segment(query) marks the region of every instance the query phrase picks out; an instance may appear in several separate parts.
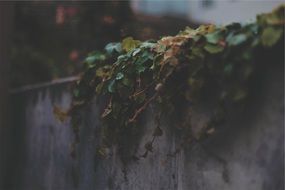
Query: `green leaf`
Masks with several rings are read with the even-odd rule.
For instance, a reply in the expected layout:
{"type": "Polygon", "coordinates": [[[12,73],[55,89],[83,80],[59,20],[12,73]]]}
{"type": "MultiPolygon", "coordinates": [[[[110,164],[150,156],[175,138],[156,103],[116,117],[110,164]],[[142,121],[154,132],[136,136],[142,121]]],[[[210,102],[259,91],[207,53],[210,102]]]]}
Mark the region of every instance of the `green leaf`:
{"type": "Polygon", "coordinates": [[[228,41],[229,46],[235,46],[239,45],[243,43],[247,40],[247,36],[244,34],[237,34],[239,35],[229,36],[227,39],[227,43],[228,41]]]}
{"type": "Polygon", "coordinates": [[[221,40],[223,36],[222,36],[220,31],[215,31],[217,32],[210,33],[206,35],[205,36],[205,37],[207,41],[207,42],[211,43],[216,44],[221,40]]]}
{"type": "Polygon", "coordinates": [[[96,58],[93,56],[89,56],[91,57],[87,57],[85,61],[89,64],[94,62],[96,58]]]}
{"type": "Polygon", "coordinates": [[[136,66],[136,71],[137,69],[138,73],[144,72],[146,68],[144,65],[141,64],[136,66]]]}
{"type": "Polygon", "coordinates": [[[115,91],[115,80],[113,80],[109,83],[108,88],[108,90],[110,93],[114,93],[115,91]]]}
{"type": "Polygon", "coordinates": [[[141,43],[140,47],[143,48],[154,48],[156,44],[157,43],[154,43],[146,41],[146,42],[141,43]]]}
{"type": "Polygon", "coordinates": [[[94,62],[95,63],[98,61],[105,61],[106,59],[106,55],[102,54],[104,53],[97,52],[95,52],[93,53],[85,59],[85,63],[86,62],[88,67],[90,68],[95,66],[94,62]]]}
{"type": "Polygon", "coordinates": [[[136,64],[142,65],[143,64],[148,60],[151,59],[153,59],[152,53],[151,55],[149,52],[145,51],[138,59],[135,63],[136,64]]]}
{"type": "Polygon", "coordinates": [[[132,81],[128,78],[124,77],[122,81],[122,82],[124,85],[129,87],[132,86],[132,81]]]}
{"type": "Polygon", "coordinates": [[[105,66],[97,68],[96,71],[96,73],[95,73],[97,77],[103,78],[107,78],[111,75],[110,68],[111,70],[110,65],[105,65],[105,66]]]}
{"type": "Polygon", "coordinates": [[[139,46],[141,43],[139,40],[135,40],[131,37],[129,37],[125,38],[122,42],[122,49],[126,51],[127,52],[128,52],[139,46]]]}
{"type": "Polygon", "coordinates": [[[73,91],[73,96],[75,97],[79,97],[80,92],[78,88],[75,88],[73,91]]]}
{"type": "Polygon", "coordinates": [[[141,50],[140,48],[136,48],[136,50],[135,48],[132,54],[132,56],[136,56],[141,50]]]}
{"type": "Polygon", "coordinates": [[[119,80],[123,78],[124,76],[124,74],[120,72],[118,74],[117,72],[116,79],[117,80],[119,80]]]}
{"type": "Polygon", "coordinates": [[[276,44],[281,37],[283,33],[283,30],[280,28],[276,29],[272,27],[269,27],[267,28],[262,32],[261,39],[262,44],[267,47],[271,47],[276,44]]]}
{"type": "Polygon", "coordinates": [[[110,43],[106,45],[105,48],[106,52],[109,54],[111,54],[115,52],[120,53],[122,52],[122,48],[121,43],[110,43]]]}
{"type": "Polygon", "coordinates": [[[120,63],[128,60],[129,58],[130,57],[126,54],[122,54],[124,55],[121,55],[117,57],[117,62],[116,60],[115,64],[119,64],[120,63]]]}
{"type": "Polygon", "coordinates": [[[204,46],[204,49],[208,52],[212,54],[215,54],[223,51],[224,49],[225,48],[219,45],[210,44],[206,44],[206,46],[204,46]]]}
{"type": "Polygon", "coordinates": [[[204,59],[205,57],[205,52],[199,47],[193,47],[191,50],[191,52],[189,56],[189,60],[194,61],[196,61],[198,59],[204,59]]]}

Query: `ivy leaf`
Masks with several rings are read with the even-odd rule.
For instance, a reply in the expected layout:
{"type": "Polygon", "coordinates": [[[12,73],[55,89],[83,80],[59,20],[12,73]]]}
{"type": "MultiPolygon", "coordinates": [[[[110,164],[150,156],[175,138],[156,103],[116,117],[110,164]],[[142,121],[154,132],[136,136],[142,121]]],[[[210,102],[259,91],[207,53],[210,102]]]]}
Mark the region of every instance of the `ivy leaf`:
{"type": "Polygon", "coordinates": [[[227,43],[228,41],[229,46],[235,46],[239,45],[243,43],[247,40],[247,36],[244,34],[237,34],[239,35],[229,36],[227,39],[227,43]]]}
{"type": "Polygon", "coordinates": [[[191,50],[191,52],[189,56],[189,60],[193,60],[194,61],[198,59],[204,59],[205,57],[205,51],[204,53],[203,49],[195,47],[194,46],[191,50]]]}
{"type": "Polygon", "coordinates": [[[101,67],[96,70],[96,76],[101,78],[105,78],[110,76],[110,72],[108,68],[105,66],[106,67],[101,67]]]}
{"type": "Polygon", "coordinates": [[[89,65],[87,66],[91,66],[91,64],[97,61],[103,61],[107,58],[106,57],[103,53],[97,52],[95,52],[89,56],[85,59],[85,62],[89,65]]]}
{"type": "Polygon", "coordinates": [[[135,48],[132,54],[132,56],[136,56],[141,50],[140,48],[136,48],[136,50],[135,48]]]}
{"type": "Polygon", "coordinates": [[[114,93],[115,91],[115,80],[113,80],[109,83],[108,88],[108,90],[110,93],[114,93]]]}
{"type": "Polygon", "coordinates": [[[139,58],[135,63],[136,64],[142,65],[143,64],[149,59],[153,59],[152,55],[148,52],[145,51],[139,58]]]}
{"type": "Polygon", "coordinates": [[[137,72],[140,73],[145,71],[146,67],[144,65],[140,64],[141,65],[137,65],[136,68],[137,72]]]}
{"type": "Polygon", "coordinates": [[[74,88],[73,92],[73,96],[77,98],[78,98],[80,94],[80,90],[78,88],[74,88]]]}
{"type": "Polygon", "coordinates": [[[128,60],[130,57],[128,54],[124,54],[119,56],[118,55],[117,60],[114,64],[118,64],[117,65],[128,60]]]}
{"type": "Polygon", "coordinates": [[[122,48],[121,43],[110,43],[106,45],[105,48],[106,52],[109,54],[111,54],[115,52],[120,53],[122,52],[122,48]]]}
{"type": "Polygon", "coordinates": [[[126,51],[127,52],[128,52],[139,46],[141,43],[139,40],[135,40],[131,37],[129,37],[125,38],[122,42],[122,49],[126,51]]]}
{"type": "Polygon", "coordinates": [[[154,43],[146,41],[146,42],[141,43],[140,47],[143,48],[154,48],[156,44],[157,43],[154,43]]]}
{"type": "Polygon", "coordinates": [[[283,30],[281,28],[277,29],[276,29],[272,27],[269,27],[267,28],[262,32],[261,39],[262,44],[267,47],[271,47],[276,44],[281,37],[283,33],[283,30]]]}
{"type": "Polygon", "coordinates": [[[119,80],[123,78],[124,76],[124,74],[120,72],[116,75],[116,80],[119,80]]]}
{"type": "Polygon", "coordinates": [[[220,31],[215,31],[217,32],[210,33],[206,35],[205,36],[205,37],[207,41],[207,42],[211,43],[216,44],[222,39],[222,36],[220,31]]]}
{"type": "Polygon", "coordinates": [[[123,84],[128,87],[131,87],[133,83],[129,78],[124,77],[122,81],[123,84]]]}
{"type": "Polygon", "coordinates": [[[212,54],[215,54],[223,51],[224,49],[225,48],[219,45],[209,44],[209,43],[205,45],[207,46],[204,46],[204,49],[208,52],[212,54]]]}

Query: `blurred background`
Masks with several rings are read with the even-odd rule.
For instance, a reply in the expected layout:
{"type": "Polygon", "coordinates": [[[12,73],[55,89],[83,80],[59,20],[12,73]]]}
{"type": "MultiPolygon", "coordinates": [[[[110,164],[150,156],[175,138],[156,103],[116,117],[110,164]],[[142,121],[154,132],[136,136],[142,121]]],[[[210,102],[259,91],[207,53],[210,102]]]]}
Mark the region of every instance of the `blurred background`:
{"type": "Polygon", "coordinates": [[[48,81],[59,78],[78,74],[82,69],[82,59],[91,51],[96,49],[101,50],[108,42],[119,41],[128,36],[132,36],[138,40],[156,39],[164,35],[173,35],[188,26],[193,27],[206,23],[224,24],[249,20],[255,17],[258,13],[270,11],[284,1],[274,1],[256,0],[252,1],[234,0],[201,0],[197,1],[175,0],[136,0],[120,1],[116,0],[110,1],[43,1],[35,0],[33,1],[21,1],[12,3],[11,14],[11,23],[7,23],[11,28],[9,55],[10,66],[9,71],[9,75],[10,87],[14,88],[25,85],[48,81]]]}

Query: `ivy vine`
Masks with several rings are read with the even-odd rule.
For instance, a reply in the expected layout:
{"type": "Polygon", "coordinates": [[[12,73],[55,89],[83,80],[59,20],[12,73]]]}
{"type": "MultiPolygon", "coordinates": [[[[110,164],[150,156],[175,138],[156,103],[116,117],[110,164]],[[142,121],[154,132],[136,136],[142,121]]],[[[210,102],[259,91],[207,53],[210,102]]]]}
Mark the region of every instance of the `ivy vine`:
{"type": "MultiPolygon", "coordinates": [[[[163,134],[160,124],[161,115],[170,115],[177,110],[179,102],[184,102],[183,104],[195,109],[195,104],[199,103],[203,97],[209,97],[215,101],[214,107],[206,125],[202,127],[198,135],[192,135],[191,126],[191,112],[181,124],[181,128],[185,130],[186,138],[182,143],[201,139],[214,133],[217,126],[224,118],[225,104],[242,102],[247,96],[248,92],[247,82],[259,64],[255,62],[256,57],[284,40],[284,5],[267,14],[258,15],[255,22],[245,24],[235,23],[225,26],[203,25],[196,29],[187,28],[174,36],[163,37],[157,41],[153,40],[142,42],[129,37],[118,43],[109,43],[103,52],[95,51],[89,54],[85,61],[87,69],[73,89],[73,99],[71,107],[67,112],[62,112],[56,106],[54,111],[59,120],[64,120],[66,116],[72,116],[73,128],[76,137],[74,146],[79,143],[80,110],[92,100],[95,96],[107,100],[104,108],[101,113],[103,135],[102,144],[106,147],[122,142],[126,137],[122,135],[136,129],[143,114],[151,105],[157,109],[157,113],[155,117],[156,123],[152,139],[145,145],[146,153],[140,156],[144,157],[153,150],[152,144],[155,138],[163,134]]],[[[105,155],[104,150],[100,149],[100,154],[105,155]]],[[[281,50],[279,56],[283,56],[281,50]]]]}

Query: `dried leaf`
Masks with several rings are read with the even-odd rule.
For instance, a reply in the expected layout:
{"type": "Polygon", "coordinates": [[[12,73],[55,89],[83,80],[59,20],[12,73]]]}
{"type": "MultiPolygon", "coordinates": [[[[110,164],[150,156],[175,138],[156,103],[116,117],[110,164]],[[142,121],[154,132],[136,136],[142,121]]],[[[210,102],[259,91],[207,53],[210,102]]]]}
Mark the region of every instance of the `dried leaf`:
{"type": "Polygon", "coordinates": [[[64,111],[57,106],[55,105],[53,108],[53,113],[58,121],[62,122],[66,121],[66,120],[68,117],[68,113],[65,111],[64,111]]]}
{"type": "Polygon", "coordinates": [[[222,52],[224,49],[225,48],[219,45],[209,44],[208,42],[204,48],[206,51],[212,54],[214,54],[222,52]]]}

